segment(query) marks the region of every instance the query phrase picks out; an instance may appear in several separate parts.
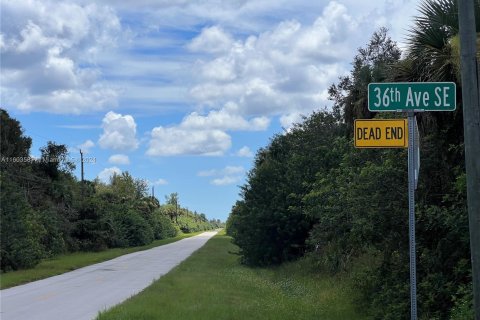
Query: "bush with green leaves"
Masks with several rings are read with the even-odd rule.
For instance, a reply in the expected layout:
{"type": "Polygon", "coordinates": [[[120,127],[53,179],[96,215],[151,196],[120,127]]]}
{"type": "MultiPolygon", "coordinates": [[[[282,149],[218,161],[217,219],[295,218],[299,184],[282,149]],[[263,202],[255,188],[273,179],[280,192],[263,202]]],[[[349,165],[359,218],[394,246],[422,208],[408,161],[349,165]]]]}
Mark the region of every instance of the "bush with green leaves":
{"type": "Polygon", "coordinates": [[[317,174],[329,169],[332,165],[339,162],[338,157],[342,154],[332,152],[331,146],[337,136],[344,133],[344,126],[340,121],[339,115],[323,111],[319,111],[295,126],[288,133],[274,137],[268,147],[259,151],[255,159],[254,167],[248,174],[247,184],[242,187],[242,198],[233,209],[229,222],[228,233],[234,235],[234,241],[240,248],[244,262],[253,265],[262,265],[277,264],[303,255],[306,249],[306,241],[315,219],[306,214],[303,199],[310,191],[317,174]]]}
{"type": "Polygon", "coordinates": [[[19,186],[5,177],[3,174],[0,174],[0,185],[1,189],[0,196],[0,211],[1,229],[0,254],[2,271],[15,270],[23,268],[27,268],[35,266],[46,253],[44,246],[41,243],[41,238],[47,233],[42,224],[39,214],[32,209],[21,192],[19,186]]]}
{"type": "Polygon", "coordinates": [[[69,161],[67,146],[50,141],[40,151],[43,158],[53,161],[19,162],[8,161],[9,158],[28,159],[32,140],[23,134],[23,129],[18,121],[10,117],[7,111],[0,109],[0,155],[3,159],[0,163],[1,213],[1,237],[0,246],[1,270],[8,270],[33,267],[42,258],[48,258],[59,254],[81,250],[97,251],[115,247],[139,246],[151,243],[155,239],[161,239],[176,236],[181,228],[186,232],[205,230],[221,225],[220,221],[208,221],[204,214],[199,214],[180,207],[178,194],[174,193],[167,197],[167,203],[160,208],[160,202],[147,194],[147,184],[145,180],[135,178],[127,172],[113,175],[109,183],[103,183],[97,179],[93,181],[78,181],[73,172],[74,164],[69,161]]]}
{"type": "Polygon", "coordinates": [[[164,239],[176,236],[178,232],[174,225],[168,216],[166,216],[159,208],[152,213],[151,222],[154,234],[155,239],[164,239]]]}
{"type": "Polygon", "coordinates": [[[114,238],[115,236],[112,229],[112,224],[109,222],[107,214],[108,210],[113,205],[112,212],[119,207],[107,202],[102,203],[101,197],[92,195],[93,193],[79,203],[78,214],[77,218],[73,225],[72,235],[76,242],[77,248],[81,250],[92,251],[100,251],[112,246],[116,246],[114,238]]]}
{"type": "Polygon", "coordinates": [[[134,246],[140,246],[148,244],[152,242],[154,238],[153,230],[150,224],[137,212],[133,210],[127,210],[125,211],[116,213],[113,218],[112,222],[115,230],[119,231],[118,237],[118,241],[119,245],[123,247],[134,246]]]}
{"type": "Polygon", "coordinates": [[[45,257],[50,257],[67,252],[68,248],[65,240],[70,234],[65,234],[61,231],[66,223],[57,213],[55,208],[50,207],[40,211],[39,215],[41,223],[46,231],[41,238],[41,243],[45,250],[45,257]]]}
{"type": "MultiPolygon", "coordinates": [[[[399,50],[382,29],[374,35],[368,47],[360,49],[354,61],[351,75],[340,78],[340,83],[331,87],[329,92],[334,104],[332,112],[316,113],[282,135],[275,136],[267,147],[259,151],[241,194],[242,198],[233,208],[227,223],[227,230],[241,250],[243,262],[255,265],[265,265],[279,263],[307,252],[322,270],[333,273],[353,271],[358,305],[371,313],[373,319],[407,319],[409,315],[409,263],[407,173],[407,151],[402,149],[370,150],[354,149],[351,130],[345,131],[357,117],[374,117],[367,109],[366,89],[368,82],[392,80],[406,76],[410,57],[400,61],[399,50]]],[[[461,112],[419,116],[421,159],[419,184],[416,194],[417,277],[419,315],[424,319],[445,319],[471,314],[471,304],[467,303],[469,297],[458,288],[467,287],[471,282],[467,210],[461,112]]],[[[452,8],[439,6],[428,0],[422,13],[452,8]]],[[[381,114],[382,118],[398,117],[398,114],[381,114]]],[[[436,23],[442,23],[444,15],[438,15],[436,23]]],[[[450,43],[442,40],[441,46],[450,43]]]]}

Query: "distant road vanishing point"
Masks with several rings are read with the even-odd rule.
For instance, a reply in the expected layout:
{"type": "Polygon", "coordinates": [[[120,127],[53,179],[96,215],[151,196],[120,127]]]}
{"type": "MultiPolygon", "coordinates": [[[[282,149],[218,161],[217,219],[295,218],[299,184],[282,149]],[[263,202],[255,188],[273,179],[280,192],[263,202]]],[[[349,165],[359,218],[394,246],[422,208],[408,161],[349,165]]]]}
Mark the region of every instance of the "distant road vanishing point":
{"type": "Polygon", "coordinates": [[[168,272],[177,265],[206,243],[217,232],[203,232],[205,233],[169,244],[150,249],[129,254],[107,261],[72,271],[67,273],[0,291],[1,305],[0,319],[5,320],[92,320],[97,316],[98,312],[109,308],[138,293],[151,284],[153,280],[157,279],[168,272]]]}

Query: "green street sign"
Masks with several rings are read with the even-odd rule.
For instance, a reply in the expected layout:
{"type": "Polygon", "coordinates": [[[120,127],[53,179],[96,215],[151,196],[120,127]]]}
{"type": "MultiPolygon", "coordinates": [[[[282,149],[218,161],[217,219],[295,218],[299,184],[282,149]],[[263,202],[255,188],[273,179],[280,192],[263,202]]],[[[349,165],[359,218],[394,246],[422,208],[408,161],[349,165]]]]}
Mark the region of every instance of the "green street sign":
{"type": "Polygon", "coordinates": [[[370,83],[368,86],[368,109],[373,112],[392,111],[396,111],[400,112],[408,110],[423,111],[454,111],[456,108],[456,84],[453,82],[400,82],[396,83],[370,83]]]}

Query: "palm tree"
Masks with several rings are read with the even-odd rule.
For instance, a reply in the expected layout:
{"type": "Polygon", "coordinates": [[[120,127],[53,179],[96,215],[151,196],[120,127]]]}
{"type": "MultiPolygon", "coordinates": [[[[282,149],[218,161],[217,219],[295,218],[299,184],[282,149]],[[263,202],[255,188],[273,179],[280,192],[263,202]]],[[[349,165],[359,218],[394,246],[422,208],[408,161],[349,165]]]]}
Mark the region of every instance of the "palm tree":
{"type": "Polygon", "coordinates": [[[457,81],[455,71],[456,67],[455,63],[457,54],[454,49],[455,48],[453,39],[458,33],[458,9],[456,0],[425,0],[419,8],[420,15],[415,18],[415,25],[410,31],[408,42],[409,44],[408,57],[412,62],[412,66],[416,69],[414,73],[418,77],[417,81],[457,81]]]}
{"type": "MultiPolygon", "coordinates": [[[[420,14],[415,17],[414,24],[409,33],[407,40],[408,45],[407,56],[397,67],[396,79],[406,81],[453,81],[460,85],[460,76],[459,72],[460,68],[459,39],[458,35],[459,29],[457,0],[425,0],[418,9],[420,14]]],[[[476,0],[475,5],[476,26],[477,34],[480,30],[480,2],[476,0]]]]}
{"type": "MultiPolygon", "coordinates": [[[[424,0],[418,9],[419,15],[414,18],[414,23],[409,32],[407,40],[408,45],[406,57],[394,66],[394,71],[390,80],[395,81],[418,82],[435,82],[452,81],[457,83],[457,105],[460,105],[461,94],[459,94],[461,85],[460,68],[460,52],[458,10],[458,0],[424,0]]],[[[458,107],[455,113],[430,112],[424,113],[419,117],[421,127],[440,128],[448,128],[456,132],[450,132],[451,137],[456,136],[458,141],[463,141],[462,118],[462,109],[458,107]]],[[[480,30],[480,1],[475,0],[475,14],[477,35],[480,30]]]]}

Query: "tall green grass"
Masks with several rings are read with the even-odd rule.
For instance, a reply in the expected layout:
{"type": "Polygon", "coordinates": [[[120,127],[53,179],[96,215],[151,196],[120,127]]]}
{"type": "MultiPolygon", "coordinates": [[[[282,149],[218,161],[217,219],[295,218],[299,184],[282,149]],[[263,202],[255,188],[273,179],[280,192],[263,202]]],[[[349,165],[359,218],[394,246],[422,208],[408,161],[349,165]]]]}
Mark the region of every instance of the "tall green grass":
{"type": "Polygon", "coordinates": [[[149,244],[144,246],[125,248],[117,248],[96,252],[78,252],[57,256],[49,259],[45,259],[33,268],[3,273],[0,276],[0,288],[3,289],[57,275],[83,267],[115,258],[119,256],[138,251],[145,250],[170,243],[202,233],[204,231],[192,233],[182,234],[172,238],[157,240],[149,244]]]}
{"type": "Polygon", "coordinates": [[[312,263],[307,259],[272,268],[251,268],[241,265],[237,254],[238,248],[232,244],[230,237],[220,234],[209,240],[207,244],[173,270],[136,296],[106,312],[100,313],[97,320],[195,319],[249,319],[288,319],[361,320],[366,318],[354,309],[352,301],[352,292],[347,278],[324,276],[312,270],[312,263]]]}

